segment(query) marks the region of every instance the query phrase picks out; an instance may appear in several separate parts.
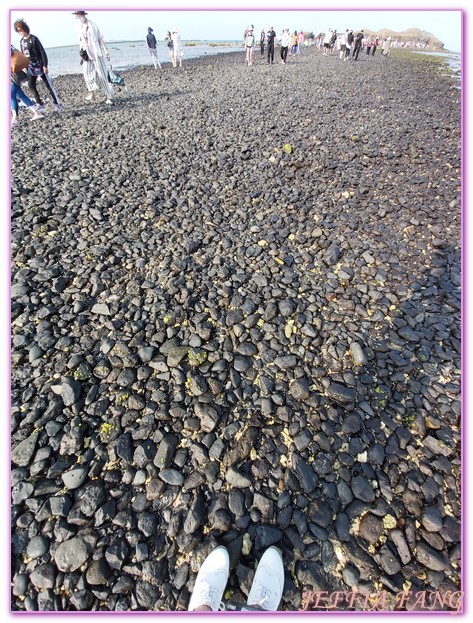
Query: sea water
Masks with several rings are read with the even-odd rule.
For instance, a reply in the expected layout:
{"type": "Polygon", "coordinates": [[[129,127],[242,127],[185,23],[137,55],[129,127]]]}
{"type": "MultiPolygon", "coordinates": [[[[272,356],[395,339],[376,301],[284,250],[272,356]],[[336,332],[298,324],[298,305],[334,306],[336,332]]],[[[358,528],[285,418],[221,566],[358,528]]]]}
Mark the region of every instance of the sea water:
{"type": "MultiPolygon", "coordinates": [[[[152,67],[153,63],[147,47],[145,41],[123,41],[121,42],[107,42],[107,47],[110,54],[110,64],[118,71],[148,65],[152,67]]],[[[82,73],[79,54],[79,45],[48,48],[46,50],[48,57],[48,66],[51,77],[62,75],[82,73]]],[[[215,42],[206,41],[190,42],[182,41],[183,49],[183,55],[182,60],[184,65],[187,59],[203,57],[209,55],[239,51],[244,51],[242,45],[235,41],[215,42]]],[[[171,62],[166,42],[158,42],[157,52],[160,63],[166,64],[171,62]]]]}
{"type": "Polygon", "coordinates": [[[461,57],[460,53],[454,52],[437,52],[419,51],[415,50],[416,53],[425,54],[429,55],[443,58],[446,62],[450,69],[456,73],[461,71],[461,57]]]}

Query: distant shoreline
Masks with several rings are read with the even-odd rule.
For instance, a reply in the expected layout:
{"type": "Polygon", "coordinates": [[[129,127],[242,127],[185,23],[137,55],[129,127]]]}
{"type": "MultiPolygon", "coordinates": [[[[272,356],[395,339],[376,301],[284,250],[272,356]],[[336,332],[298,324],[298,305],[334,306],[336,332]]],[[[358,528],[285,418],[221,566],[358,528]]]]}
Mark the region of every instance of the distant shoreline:
{"type": "MultiPolygon", "coordinates": [[[[185,46],[190,44],[209,45],[234,45],[242,42],[239,40],[205,40],[192,39],[188,40],[182,40],[182,44],[185,46]]],[[[143,39],[135,40],[107,40],[107,45],[118,44],[132,44],[143,43],[145,36],[143,39]]],[[[46,48],[50,50],[65,49],[78,46],[78,42],[74,42],[68,45],[54,46],[50,46],[46,48]]],[[[164,44],[164,40],[158,40],[158,45],[160,42],[164,44]]]]}

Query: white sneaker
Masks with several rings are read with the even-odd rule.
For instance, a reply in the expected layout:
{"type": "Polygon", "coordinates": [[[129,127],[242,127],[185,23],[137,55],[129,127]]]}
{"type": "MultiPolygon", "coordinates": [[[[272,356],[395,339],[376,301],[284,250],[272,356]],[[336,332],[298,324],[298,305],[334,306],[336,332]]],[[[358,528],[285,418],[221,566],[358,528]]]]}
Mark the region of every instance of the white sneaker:
{"type": "Polygon", "coordinates": [[[44,118],[44,115],[40,112],[38,110],[34,110],[33,113],[33,117],[32,115],[31,120],[35,120],[39,119],[44,118]]]}
{"type": "Polygon", "coordinates": [[[61,104],[56,104],[54,108],[55,108],[55,112],[60,113],[62,110],[62,108],[61,104]]]}
{"type": "Polygon", "coordinates": [[[219,546],[211,552],[204,561],[198,573],[187,611],[195,611],[198,606],[208,606],[214,611],[218,611],[228,579],[230,563],[228,551],[224,546],[219,546]]]}
{"type": "Polygon", "coordinates": [[[36,104],[35,107],[36,111],[40,113],[44,112],[45,110],[45,105],[43,104],[36,104]]]}
{"type": "Polygon", "coordinates": [[[108,105],[113,105],[113,100],[112,100],[109,98],[107,98],[106,103],[108,105]]]}
{"type": "Polygon", "coordinates": [[[95,99],[95,92],[93,91],[89,93],[85,98],[86,101],[91,101],[95,99]]]}
{"type": "Polygon", "coordinates": [[[276,547],[272,546],[265,551],[257,567],[247,601],[247,605],[258,606],[267,611],[277,611],[282,596],[284,584],[284,570],[282,557],[280,552],[276,547]]]}

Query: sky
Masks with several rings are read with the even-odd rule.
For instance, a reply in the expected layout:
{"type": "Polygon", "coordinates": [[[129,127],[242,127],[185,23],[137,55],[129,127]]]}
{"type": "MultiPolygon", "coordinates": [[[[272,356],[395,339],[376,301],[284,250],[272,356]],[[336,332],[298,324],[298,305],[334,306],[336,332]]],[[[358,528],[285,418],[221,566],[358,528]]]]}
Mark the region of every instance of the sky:
{"type": "MultiPolygon", "coordinates": [[[[257,29],[273,20],[276,28],[287,25],[305,29],[354,27],[404,29],[410,27],[418,27],[431,32],[442,41],[449,50],[460,51],[460,10],[464,16],[464,41],[471,41],[469,26],[472,21],[471,0],[382,0],[364,0],[360,2],[345,0],[293,0],[294,7],[304,9],[311,18],[301,23],[302,13],[292,10],[289,17],[279,11],[288,7],[289,0],[202,0],[195,2],[191,0],[84,0],[82,7],[68,0],[4,0],[0,9],[6,42],[17,42],[17,35],[12,30],[12,17],[23,16],[47,47],[76,44],[75,20],[71,12],[78,9],[90,11],[90,18],[99,24],[107,39],[141,39],[148,26],[152,26],[157,36],[170,27],[178,26],[184,39],[240,39],[247,24],[252,22],[257,29]],[[151,16],[143,11],[168,8],[174,9],[158,16],[164,19],[148,23],[151,16]],[[339,22],[309,10],[313,8],[338,11],[339,22]],[[45,21],[38,12],[38,8],[60,10],[53,20],[45,21]],[[369,10],[361,24],[357,20],[361,13],[354,13],[354,18],[348,25],[348,12],[357,9],[369,10]],[[211,9],[219,14],[220,23],[214,22],[212,13],[189,13],[189,9],[211,9]],[[113,9],[113,13],[99,17],[99,9],[113,9]],[[225,5],[238,12],[232,14],[219,11],[225,5]],[[123,10],[132,8],[134,16],[127,14],[124,20],[123,10]],[[384,5],[389,11],[375,10],[384,5]]],[[[472,293],[473,262],[466,241],[473,240],[473,229],[467,214],[471,209],[471,192],[465,180],[473,180],[471,148],[471,119],[467,119],[473,98],[472,87],[473,45],[465,46],[464,122],[464,196],[463,249],[466,292],[464,303],[465,341],[464,370],[464,388],[473,387],[473,344],[470,338],[473,306],[472,293]]],[[[8,477],[9,437],[8,431],[10,394],[8,361],[9,323],[9,298],[7,294],[0,306],[0,411],[5,429],[0,437],[0,453],[5,459],[0,480],[0,499],[5,509],[9,507],[10,497],[8,477]]],[[[5,175],[1,177],[4,209],[0,211],[3,260],[0,275],[0,292],[9,293],[9,178],[5,175]]],[[[0,152],[4,173],[9,169],[10,106],[6,91],[7,43],[0,47],[2,63],[5,72],[2,82],[5,89],[1,127],[4,150],[0,152]]],[[[5,562],[0,568],[0,612],[9,620],[9,567],[5,562]]],[[[464,405],[465,447],[473,448],[473,425],[466,426],[472,413],[473,401],[467,392],[464,405]]],[[[469,517],[473,516],[471,507],[473,474],[471,470],[472,460],[465,462],[464,455],[465,500],[469,517]]],[[[0,516],[3,551],[9,552],[9,512],[0,516]]],[[[41,623],[70,621],[70,614],[52,616],[41,612],[41,623]]],[[[465,577],[464,592],[473,596],[473,575],[470,571],[465,577]]],[[[471,566],[473,539],[467,541],[466,557],[471,566]]],[[[136,615],[121,613],[120,621],[143,620],[136,615]]],[[[340,620],[347,621],[349,617],[331,613],[330,623],[340,620]]],[[[431,615],[416,614],[416,621],[432,621],[431,615]]],[[[381,618],[392,623],[392,616],[375,613],[376,622],[381,618]]],[[[173,621],[173,616],[160,613],[159,620],[173,621]]],[[[284,622],[296,619],[285,613],[281,618],[284,622]]],[[[250,615],[245,620],[261,620],[250,615]]]]}
{"type": "MultiPolygon", "coordinates": [[[[153,27],[157,39],[164,39],[165,33],[175,27],[179,29],[183,40],[241,40],[247,25],[253,24],[257,33],[262,27],[266,29],[272,24],[278,34],[286,24],[291,30],[302,29],[307,32],[324,32],[328,27],[341,31],[350,28],[357,30],[364,28],[374,31],[386,28],[399,32],[409,28],[417,28],[430,32],[443,42],[447,50],[461,51],[461,10],[348,10],[277,10],[273,9],[259,10],[155,10],[151,11],[141,7],[130,9],[131,1],[128,5],[113,4],[114,8],[106,11],[94,10],[93,6],[103,7],[95,2],[88,11],[90,19],[98,24],[106,40],[139,40],[145,38],[148,26],[153,27]]],[[[18,18],[24,18],[34,34],[38,36],[46,48],[76,44],[76,21],[69,8],[64,11],[64,3],[62,9],[53,11],[24,9],[11,11],[10,25],[18,18]]],[[[11,26],[11,37],[14,44],[18,37],[11,26]]]]}

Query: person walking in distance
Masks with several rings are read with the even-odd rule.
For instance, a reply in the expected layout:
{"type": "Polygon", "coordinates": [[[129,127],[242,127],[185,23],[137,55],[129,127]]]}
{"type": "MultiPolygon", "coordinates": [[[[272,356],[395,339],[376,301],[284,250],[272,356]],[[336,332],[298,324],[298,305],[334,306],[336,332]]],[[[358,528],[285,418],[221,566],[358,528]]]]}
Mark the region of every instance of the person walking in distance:
{"type": "Polygon", "coordinates": [[[274,51],[276,32],[271,24],[267,33],[267,64],[274,64],[274,51]]]}
{"type": "Polygon", "coordinates": [[[50,77],[48,67],[48,58],[45,50],[38,37],[30,33],[30,29],[27,23],[23,19],[15,20],[14,29],[21,35],[20,48],[24,55],[30,60],[30,64],[27,69],[28,82],[28,86],[31,91],[38,106],[38,111],[44,111],[45,107],[37,89],[37,81],[39,77],[45,85],[51,96],[54,103],[55,111],[59,113],[62,108],[50,77]]]}
{"type": "Polygon", "coordinates": [[[253,58],[255,42],[255,38],[253,32],[253,26],[248,26],[246,33],[245,41],[246,55],[246,61],[248,66],[251,66],[253,63],[253,58]]]}
{"type": "Polygon", "coordinates": [[[77,11],[73,13],[76,17],[78,23],[80,52],[83,71],[83,76],[87,87],[88,93],[85,100],[90,101],[95,99],[98,89],[102,91],[106,97],[106,105],[113,105],[113,89],[108,80],[108,71],[105,60],[110,61],[110,57],[102,34],[96,24],[88,19],[86,11],[77,11]]]}
{"type": "Polygon", "coordinates": [[[374,57],[376,52],[377,47],[380,45],[380,41],[378,37],[376,36],[373,41],[372,47],[371,56],[374,57]]]}
{"type": "Polygon", "coordinates": [[[264,27],[262,27],[260,35],[260,54],[261,58],[264,58],[265,46],[266,35],[265,32],[264,27]]]}
{"type": "Polygon", "coordinates": [[[358,60],[359,54],[362,47],[364,36],[363,30],[361,30],[361,31],[357,33],[355,40],[355,45],[353,51],[353,56],[355,61],[358,60]]]}
{"type": "Polygon", "coordinates": [[[281,63],[286,65],[289,46],[291,42],[291,37],[290,32],[288,27],[283,29],[281,40],[281,63]]]}
{"type": "Polygon", "coordinates": [[[173,68],[177,67],[177,62],[179,59],[179,66],[182,67],[182,62],[183,50],[179,31],[175,26],[171,34],[173,47],[172,50],[172,56],[173,68]]]}
{"type": "Polygon", "coordinates": [[[157,53],[157,42],[156,38],[153,33],[153,29],[150,27],[148,27],[148,33],[146,39],[147,46],[154,65],[155,70],[159,66],[160,69],[162,69],[157,53]]]}
{"type": "Polygon", "coordinates": [[[350,58],[350,54],[353,47],[354,41],[354,35],[352,30],[350,29],[346,35],[346,47],[347,45],[346,51],[347,57],[350,58]]]}
{"type": "Polygon", "coordinates": [[[297,54],[300,55],[302,50],[302,47],[304,43],[305,38],[303,30],[301,29],[298,35],[298,41],[297,54]]]}

